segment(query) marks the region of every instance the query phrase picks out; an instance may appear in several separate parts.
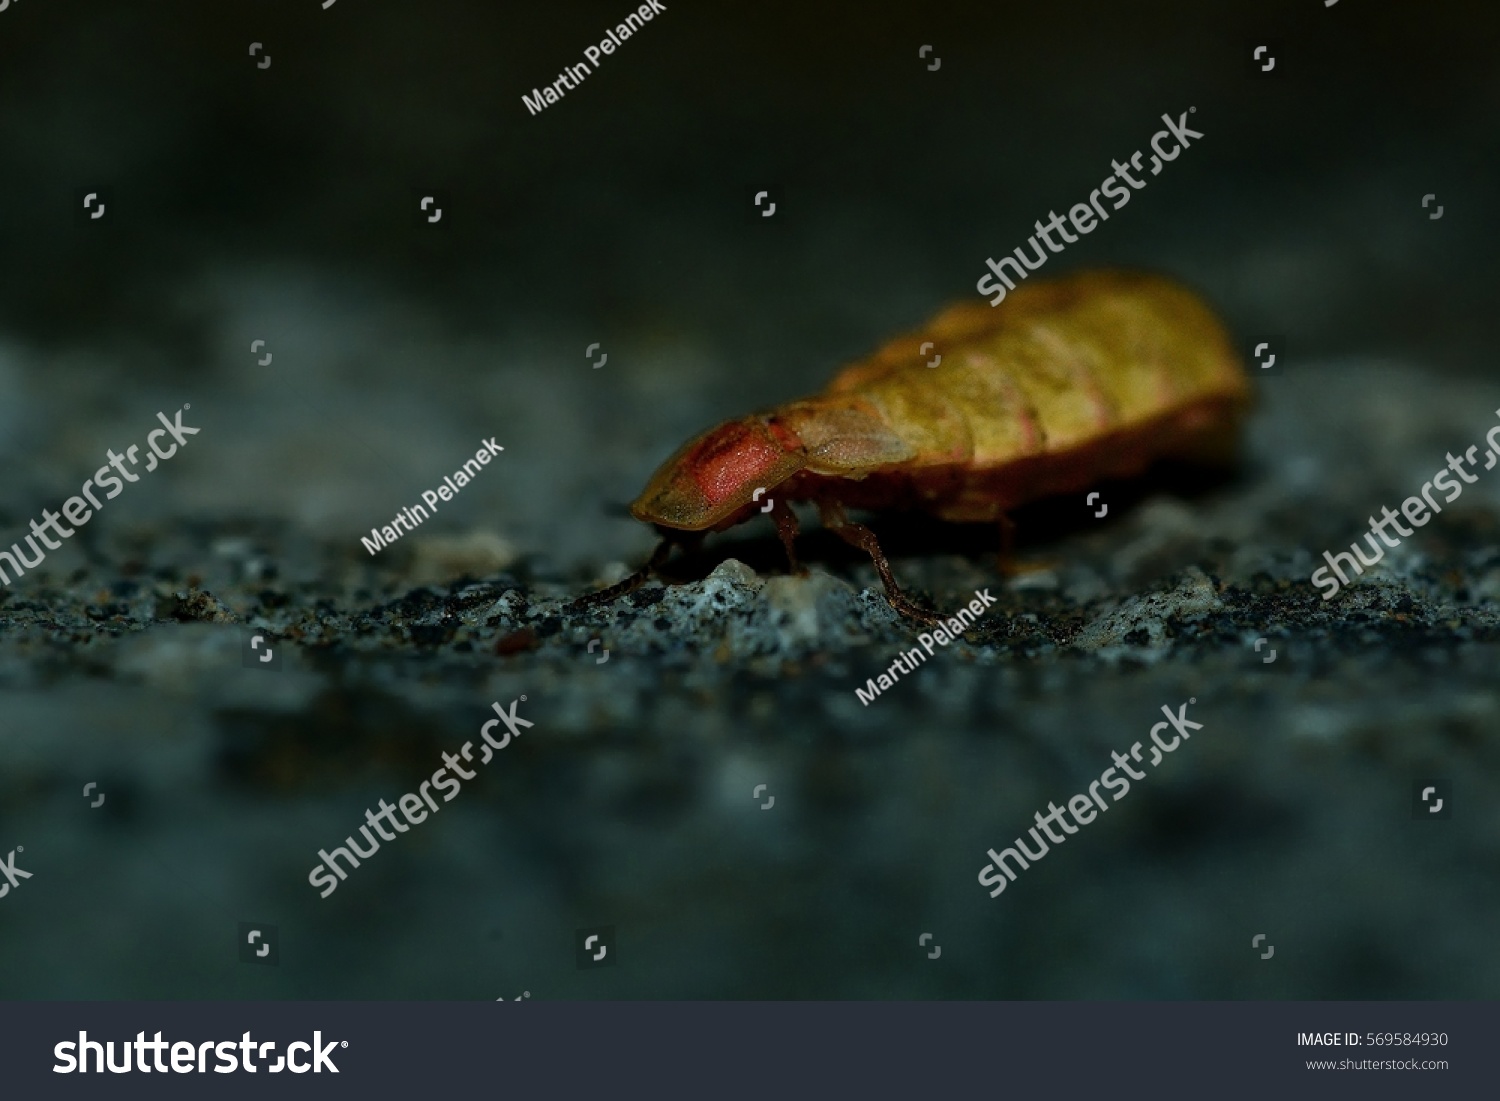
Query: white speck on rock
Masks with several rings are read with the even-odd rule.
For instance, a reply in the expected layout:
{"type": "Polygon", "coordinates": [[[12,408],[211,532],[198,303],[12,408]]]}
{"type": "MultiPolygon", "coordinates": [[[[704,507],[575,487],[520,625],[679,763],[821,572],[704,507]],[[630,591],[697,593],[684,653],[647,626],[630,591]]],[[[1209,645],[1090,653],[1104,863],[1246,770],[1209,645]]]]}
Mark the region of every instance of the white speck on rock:
{"type": "Polygon", "coordinates": [[[775,634],[780,648],[790,650],[829,643],[835,630],[841,633],[853,617],[854,589],[850,585],[823,572],[814,572],[805,577],[775,576],[766,583],[764,593],[770,614],[768,626],[775,634]]]}
{"type": "Polygon", "coordinates": [[[1082,629],[1073,644],[1080,649],[1096,652],[1100,657],[1109,660],[1132,657],[1148,661],[1157,661],[1171,649],[1172,641],[1168,635],[1166,622],[1169,618],[1188,619],[1199,618],[1224,608],[1213,583],[1199,568],[1191,567],[1177,588],[1169,592],[1154,593],[1130,598],[1113,611],[1091,622],[1082,629]],[[1127,637],[1143,630],[1147,636],[1145,644],[1126,642],[1127,637]]]}

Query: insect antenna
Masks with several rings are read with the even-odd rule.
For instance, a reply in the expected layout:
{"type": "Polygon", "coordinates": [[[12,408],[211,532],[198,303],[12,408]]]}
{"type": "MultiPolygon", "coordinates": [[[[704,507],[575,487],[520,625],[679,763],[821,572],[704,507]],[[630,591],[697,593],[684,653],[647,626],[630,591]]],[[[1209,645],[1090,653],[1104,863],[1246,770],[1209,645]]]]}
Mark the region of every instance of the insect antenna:
{"type": "Polygon", "coordinates": [[[621,581],[600,591],[580,597],[564,607],[564,611],[569,613],[608,604],[638,589],[663,565],[671,553],[675,542],[670,538],[664,537],[643,566],[621,581]]]}

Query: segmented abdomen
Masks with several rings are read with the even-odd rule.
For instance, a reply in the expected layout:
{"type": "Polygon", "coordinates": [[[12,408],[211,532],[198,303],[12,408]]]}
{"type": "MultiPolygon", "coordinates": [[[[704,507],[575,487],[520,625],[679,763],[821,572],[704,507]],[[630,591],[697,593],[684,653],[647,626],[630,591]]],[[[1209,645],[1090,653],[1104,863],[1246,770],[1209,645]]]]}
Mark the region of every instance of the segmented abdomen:
{"type": "Polygon", "coordinates": [[[856,395],[880,414],[886,425],[911,446],[916,456],[838,494],[852,504],[883,492],[917,501],[952,519],[985,519],[1026,500],[1138,470],[1154,457],[1199,447],[1207,437],[1228,436],[1250,395],[1249,384],[1224,328],[1205,304],[1185,288],[1157,276],[1091,271],[1059,280],[1019,286],[999,307],[970,302],[946,310],[921,331],[895,339],[870,358],[840,371],[824,394],[856,395]],[[943,357],[935,368],[926,365],[933,353],[943,357]],[[918,351],[929,340],[928,357],[918,351]]]}

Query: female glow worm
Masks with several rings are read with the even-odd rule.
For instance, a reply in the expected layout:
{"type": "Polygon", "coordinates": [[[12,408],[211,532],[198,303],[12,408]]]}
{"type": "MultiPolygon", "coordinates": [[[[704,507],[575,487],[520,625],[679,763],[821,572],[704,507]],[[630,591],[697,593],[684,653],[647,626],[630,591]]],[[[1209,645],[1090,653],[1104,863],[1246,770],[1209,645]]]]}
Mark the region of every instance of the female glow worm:
{"type": "Polygon", "coordinates": [[[661,467],[630,510],[638,520],[655,524],[665,537],[645,567],[624,581],[574,603],[585,606],[611,601],[641,585],[665,560],[679,534],[726,530],[764,511],[759,498],[773,494],[772,515],[795,570],[796,519],[787,501],[816,501],[826,526],[871,555],[893,608],[912,619],[935,619],[901,592],[872,531],[845,519],[842,508],[917,509],[949,521],[1001,521],[1007,511],[1033,499],[1082,490],[1105,479],[1133,476],[1164,456],[1221,459],[1229,455],[1250,396],[1248,379],[1222,324],[1195,294],[1161,277],[1119,272],[1086,272],[1050,281],[1029,282],[1010,292],[999,307],[964,302],[941,313],[923,330],[894,339],[869,358],[843,369],[821,394],[727,422],[689,441],[661,467]],[[929,341],[942,357],[934,368],[917,350],[929,341]]]}

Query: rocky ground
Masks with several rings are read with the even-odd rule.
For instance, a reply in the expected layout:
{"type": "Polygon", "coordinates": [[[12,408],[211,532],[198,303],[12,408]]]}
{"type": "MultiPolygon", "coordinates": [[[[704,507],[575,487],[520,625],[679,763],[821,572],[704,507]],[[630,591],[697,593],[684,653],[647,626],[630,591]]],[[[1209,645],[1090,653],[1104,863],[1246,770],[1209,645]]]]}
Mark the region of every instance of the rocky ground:
{"type": "Polygon", "coordinates": [[[866,707],[852,691],[914,641],[880,598],[872,568],[814,536],[808,578],[787,577],[770,534],[732,538],[611,608],[573,616],[564,605],[594,578],[539,568],[506,548],[500,523],[455,536],[420,535],[374,562],[357,545],[313,541],[291,524],[181,524],[100,539],[78,567],[8,592],[0,618],[6,697],[3,840],[32,875],[5,904],[4,989],[20,996],[579,997],[1481,997],[1492,989],[1497,846],[1494,664],[1500,639],[1500,479],[1483,480],[1365,580],[1327,604],[1308,582],[1316,549],[1348,544],[1363,516],[1419,487],[1447,452],[1480,438],[1500,395],[1494,384],[1437,384],[1417,371],[1357,366],[1267,384],[1238,478],[1184,489],[1166,478],[1108,488],[1104,521],[1076,501],[1023,514],[1022,574],[1001,581],[985,533],[885,524],[900,576],[946,608],[987,587],[999,602],[975,628],[866,707]],[[535,723],[440,815],[386,846],[325,901],[305,880],[318,852],[357,828],[366,807],[413,789],[502,705],[525,696],[518,713],[535,723]],[[1064,801],[1188,699],[1202,729],[1085,833],[1058,848],[994,901],[975,881],[981,866],[1053,800],[1064,801]],[[281,939],[278,968],[244,966],[229,949],[238,921],[275,923],[281,939]],[[574,966],[574,929],[614,926],[618,966],[585,971],[574,966]],[[1452,819],[1415,820],[1411,785],[1429,777],[1452,783],[1452,819]],[[275,668],[244,664],[252,632],[275,648],[275,668]],[[1350,441],[1380,437],[1383,448],[1350,465],[1350,441]],[[1249,946],[1259,932],[1276,948],[1272,963],[1249,946]],[[97,809],[79,793],[92,780],[107,797],[97,809]]]}

